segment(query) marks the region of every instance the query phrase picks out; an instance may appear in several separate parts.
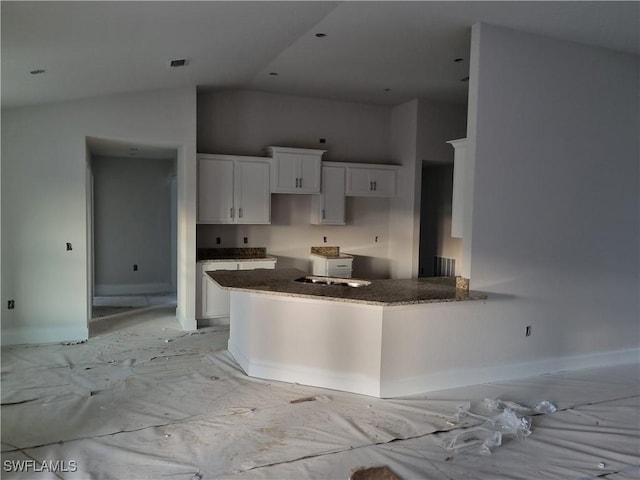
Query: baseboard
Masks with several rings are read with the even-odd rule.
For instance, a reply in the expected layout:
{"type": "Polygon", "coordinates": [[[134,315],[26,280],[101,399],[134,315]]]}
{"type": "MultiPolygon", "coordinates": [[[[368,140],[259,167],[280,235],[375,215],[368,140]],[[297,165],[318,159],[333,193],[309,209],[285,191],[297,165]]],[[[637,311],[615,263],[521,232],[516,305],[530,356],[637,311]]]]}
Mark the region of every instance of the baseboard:
{"type": "Polygon", "coordinates": [[[95,284],[95,296],[129,295],[139,295],[163,293],[174,291],[176,290],[172,288],[171,283],[165,282],[149,282],[151,283],[129,284],[95,284]]]}
{"type": "Polygon", "coordinates": [[[18,328],[2,329],[1,334],[1,345],[32,344],[38,344],[68,342],[82,342],[88,340],[88,327],[84,325],[77,327],[32,327],[18,328]]]}
{"type": "Polygon", "coordinates": [[[362,375],[346,373],[336,371],[306,368],[299,365],[290,365],[278,363],[252,361],[247,363],[247,368],[243,368],[249,376],[266,379],[286,382],[350,392],[379,398],[380,390],[380,385],[377,379],[368,378],[362,375]]]}
{"type": "Polygon", "coordinates": [[[380,394],[381,398],[389,398],[423,393],[478,384],[502,381],[580,369],[611,366],[621,364],[627,364],[638,363],[640,358],[640,348],[629,349],[572,356],[547,358],[531,362],[526,362],[504,366],[488,366],[465,369],[453,369],[416,377],[381,382],[380,394]]]}
{"type": "Polygon", "coordinates": [[[180,308],[176,308],[176,317],[182,327],[183,331],[193,331],[197,330],[197,323],[195,318],[187,318],[184,313],[180,308]]]}

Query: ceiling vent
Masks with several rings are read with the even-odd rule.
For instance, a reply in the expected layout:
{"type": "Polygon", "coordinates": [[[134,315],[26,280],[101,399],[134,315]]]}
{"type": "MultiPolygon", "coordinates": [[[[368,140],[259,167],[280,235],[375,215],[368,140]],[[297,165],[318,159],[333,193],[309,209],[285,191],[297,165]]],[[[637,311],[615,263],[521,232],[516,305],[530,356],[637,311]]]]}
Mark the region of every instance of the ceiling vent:
{"type": "Polygon", "coordinates": [[[188,58],[183,58],[179,59],[174,59],[169,61],[169,67],[172,68],[176,68],[183,67],[187,65],[189,60],[188,58]]]}

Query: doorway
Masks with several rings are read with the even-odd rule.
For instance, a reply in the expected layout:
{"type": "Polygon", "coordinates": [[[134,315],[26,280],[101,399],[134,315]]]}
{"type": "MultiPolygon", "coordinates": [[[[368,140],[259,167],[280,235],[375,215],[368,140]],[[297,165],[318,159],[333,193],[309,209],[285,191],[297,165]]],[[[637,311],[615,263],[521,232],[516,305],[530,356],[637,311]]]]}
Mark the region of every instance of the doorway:
{"type": "Polygon", "coordinates": [[[90,190],[89,212],[91,216],[90,253],[91,305],[90,319],[118,316],[136,310],[176,304],[177,268],[177,184],[176,179],[177,149],[97,139],[87,141],[89,152],[90,190]]]}
{"type": "Polygon", "coordinates": [[[460,275],[462,245],[462,239],[451,237],[452,200],[453,190],[453,163],[449,164],[423,162],[422,174],[419,263],[419,277],[448,276],[460,275]]]}

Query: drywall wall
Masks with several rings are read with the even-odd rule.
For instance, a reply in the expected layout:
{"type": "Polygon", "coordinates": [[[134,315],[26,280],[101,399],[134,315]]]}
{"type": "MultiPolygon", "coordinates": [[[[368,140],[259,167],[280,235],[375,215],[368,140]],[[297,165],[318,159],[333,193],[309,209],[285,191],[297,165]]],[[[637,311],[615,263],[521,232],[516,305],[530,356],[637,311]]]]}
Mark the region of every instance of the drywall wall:
{"type": "Polygon", "coordinates": [[[175,160],[122,157],[118,158],[94,156],[91,162],[94,179],[94,272],[96,295],[120,295],[168,292],[172,290],[172,253],[171,184],[175,169],[175,160]]]}
{"type": "Polygon", "coordinates": [[[272,194],[271,199],[271,225],[197,225],[197,247],[233,247],[237,246],[266,247],[269,254],[275,255],[278,259],[277,268],[290,267],[311,271],[310,246],[339,245],[342,252],[354,255],[353,268],[353,276],[364,278],[389,278],[391,273],[388,258],[388,198],[361,198],[351,197],[346,199],[346,226],[331,226],[311,225],[311,195],[272,194]],[[221,244],[215,243],[219,236],[221,244]],[[243,243],[246,236],[247,244],[243,243]],[[327,243],[323,243],[326,236],[327,243]]]}
{"type": "Polygon", "coordinates": [[[453,164],[454,151],[447,141],[465,137],[467,124],[467,104],[447,103],[424,99],[420,99],[418,111],[418,121],[417,156],[424,162],[431,164],[453,164]]]}
{"type": "Polygon", "coordinates": [[[325,160],[354,162],[389,163],[390,108],[385,106],[261,92],[246,90],[217,91],[198,94],[198,153],[218,153],[242,155],[264,155],[264,147],[272,145],[322,149],[327,151],[323,157],[325,160]],[[327,143],[320,143],[320,138],[324,138],[327,143]]]}
{"type": "Polygon", "coordinates": [[[2,343],[28,343],[86,339],[88,332],[90,248],[88,238],[88,152],[85,138],[93,137],[178,148],[178,316],[184,328],[195,328],[195,265],[196,95],[195,88],[118,95],[64,103],[2,110],[2,299],[4,304],[14,298],[16,309],[2,309],[2,343]],[[73,250],[66,251],[66,242],[72,244],[73,250]]]}
{"type": "Polygon", "coordinates": [[[390,238],[389,243],[389,257],[391,266],[392,278],[410,278],[418,276],[420,210],[421,172],[421,163],[417,158],[418,122],[419,100],[415,99],[393,108],[392,113],[391,138],[391,149],[394,160],[402,166],[398,172],[398,194],[390,200],[389,221],[390,238]]]}
{"type": "Polygon", "coordinates": [[[468,135],[471,161],[475,164],[471,253],[470,262],[471,287],[488,293],[489,299],[473,320],[473,343],[466,347],[475,349],[474,365],[494,366],[540,362],[540,370],[561,366],[563,358],[591,356],[604,363],[616,357],[615,352],[632,351],[634,355],[625,358],[637,361],[639,337],[639,211],[638,192],[639,164],[639,57],[482,24],[473,27],[468,135]],[[525,326],[532,325],[532,336],[525,337],[525,326]]]}

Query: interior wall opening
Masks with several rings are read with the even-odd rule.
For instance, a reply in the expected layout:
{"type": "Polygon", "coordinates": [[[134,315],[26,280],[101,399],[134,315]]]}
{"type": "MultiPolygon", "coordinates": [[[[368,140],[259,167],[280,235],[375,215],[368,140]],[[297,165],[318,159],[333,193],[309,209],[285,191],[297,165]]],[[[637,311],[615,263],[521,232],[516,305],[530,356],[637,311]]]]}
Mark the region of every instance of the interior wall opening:
{"type": "Polygon", "coordinates": [[[91,319],[110,317],[138,309],[176,304],[177,272],[177,149],[93,139],[88,141],[90,178],[90,243],[91,319]]]}

